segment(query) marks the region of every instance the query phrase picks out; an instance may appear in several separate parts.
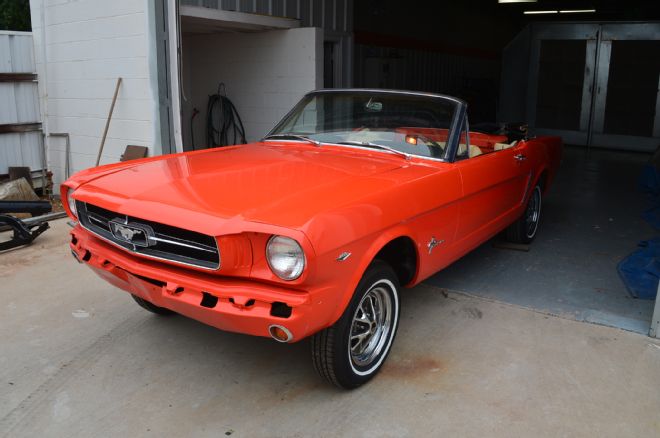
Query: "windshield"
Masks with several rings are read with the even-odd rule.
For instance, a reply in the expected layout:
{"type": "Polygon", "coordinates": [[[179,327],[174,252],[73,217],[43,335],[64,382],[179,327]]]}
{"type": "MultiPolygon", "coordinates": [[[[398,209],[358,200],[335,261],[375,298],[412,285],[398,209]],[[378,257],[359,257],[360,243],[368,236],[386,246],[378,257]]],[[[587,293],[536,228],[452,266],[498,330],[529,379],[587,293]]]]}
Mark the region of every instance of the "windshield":
{"type": "Polygon", "coordinates": [[[269,135],[281,138],[290,136],[292,140],[301,140],[305,137],[313,142],[339,144],[395,150],[410,155],[444,159],[451,128],[458,105],[456,100],[440,96],[362,90],[318,92],[307,95],[275,128],[269,135]]]}

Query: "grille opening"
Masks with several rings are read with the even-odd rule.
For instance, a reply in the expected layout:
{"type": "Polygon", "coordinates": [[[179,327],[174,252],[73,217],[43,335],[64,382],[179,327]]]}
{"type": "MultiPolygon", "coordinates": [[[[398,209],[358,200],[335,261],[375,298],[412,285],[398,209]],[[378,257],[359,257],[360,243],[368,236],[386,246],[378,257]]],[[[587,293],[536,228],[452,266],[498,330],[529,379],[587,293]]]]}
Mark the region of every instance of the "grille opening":
{"type": "MultiPolygon", "coordinates": [[[[97,235],[129,251],[146,256],[209,269],[220,269],[220,256],[215,238],[205,234],[113,212],[94,205],[77,201],[80,220],[82,226],[97,235]],[[148,247],[134,244],[114,234],[111,225],[113,221],[122,223],[129,227],[133,225],[139,229],[143,228],[149,230],[148,247]]],[[[144,243],[144,235],[140,240],[144,243]]]]}
{"type": "Polygon", "coordinates": [[[78,243],[78,240],[75,235],[71,235],[71,242],[74,246],[75,245],[78,243]]]}
{"type": "Polygon", "coordinates": [[[207,292],[202,292],[203,296],[203,297],[200,304],[202,307],[213,308],[217,305],[218,302],[218,298],[214,296],[207,292]]]}
{"type": "Polygon", "coordinates": [[[104,260],[102,264],[103,267],[107,267],[108,266],[112,264],[107,260],[104,260]]]}
{"type": "Polygon", "coordinates": [[[273,316],[284,318],[289,318],[292,313],[292,308],[286,304],[282,302],[272,302],[270,314],[273,316]]]}
{"type": "Polygon", "coordinates": [[[91,255],[92,255],[90,251],[86,250],[84,256],[82,258],[83,261],[87,262],[91,259],[91,255]]]}
{"type": "Polygon", "coordinates": [[[184,290],[184,288],[182,287],[177,287],[174,292],[174,294],[178,294],[183,292],[184,290]]]}

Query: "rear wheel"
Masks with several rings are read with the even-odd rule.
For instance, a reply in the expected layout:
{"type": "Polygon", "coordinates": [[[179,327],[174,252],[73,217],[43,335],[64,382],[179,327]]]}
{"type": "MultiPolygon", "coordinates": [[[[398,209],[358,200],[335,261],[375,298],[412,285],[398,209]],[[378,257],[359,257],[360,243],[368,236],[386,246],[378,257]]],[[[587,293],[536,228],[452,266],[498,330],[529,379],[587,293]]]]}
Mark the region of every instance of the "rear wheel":
{"type": "Polygon", "coordinates": [[[515,222],[506,229],[506,239],[514,243],[527,244],[532,242],[536,236],[541,215],[542,199],[542,193],[541,186],[537,184],[534,188],[529,198],[524,214],[515,222]]]}
{"type": "Polygon", "coordinates": [[[175,313],[169,309],[157,306],[150,302],[142,298],[135,295],[131,294],[132,298],[135,300],[138,305],[147,310],[153,313],[160,315],[171,315],[175,313]]]}
{"type": "Polygon", "coordinates": [[[389,352],[397,330],[399,313],[398,279],[390,266],[384,262],[377,260],[367,269],[343,315],[334,325],[312,336],[312,354],[315,368],[320,375],[335,385],[347,389],[355,388],[369,381],[380,369],[389,352]]]}

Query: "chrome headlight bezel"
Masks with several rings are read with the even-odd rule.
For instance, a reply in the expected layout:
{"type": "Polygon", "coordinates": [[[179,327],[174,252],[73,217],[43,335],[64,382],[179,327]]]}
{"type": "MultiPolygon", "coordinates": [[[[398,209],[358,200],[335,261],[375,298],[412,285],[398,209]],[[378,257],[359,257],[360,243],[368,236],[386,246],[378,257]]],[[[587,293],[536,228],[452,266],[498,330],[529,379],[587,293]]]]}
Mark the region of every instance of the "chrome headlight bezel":
{"type": "Polygon", "coordinates": [[[74,200],[72,196],[75,191],[75,190],[69,188],[66,192],[66,200],[67,206],[71,214],[76,220],[78,219],[77,208],[75,202],[75,198],[74,200]]]}
{"type": "Polygon", "coordinates": [[[289,237],[278,235],[274,235],[270,237],[266,246],[266,260],[272,272],[279,278],[286,281],[293,281],[299,278],[304,272],[306,265],[306,257],[301,245],[294,239],[289,237]]]}

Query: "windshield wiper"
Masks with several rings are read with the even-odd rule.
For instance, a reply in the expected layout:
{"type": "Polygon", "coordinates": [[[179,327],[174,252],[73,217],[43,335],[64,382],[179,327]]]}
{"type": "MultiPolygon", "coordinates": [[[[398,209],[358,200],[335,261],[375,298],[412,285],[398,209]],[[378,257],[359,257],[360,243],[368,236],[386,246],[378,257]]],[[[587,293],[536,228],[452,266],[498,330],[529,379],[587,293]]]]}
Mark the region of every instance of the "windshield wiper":
{"type": "Polygon", "coordinates": [[[321,142],[318,141],[310,138],[306,136],[295,134],[271,134],[273,135],[268,135],[263,138],[262,140],[273,139],[284,139],[291,138],[306,141],[313,144],[317,146],[321,146],[321,142]]]}
{"type": "Polygon", "coordinates": [[[370,147],[385,150],[391,152],[400,156],[402,156],[408,160],[410,160],[412,156],[409,154],[390,147],[370,142],[348,141],[341,141],[334,144],[345,145],[352,145],[370,147]]]}

